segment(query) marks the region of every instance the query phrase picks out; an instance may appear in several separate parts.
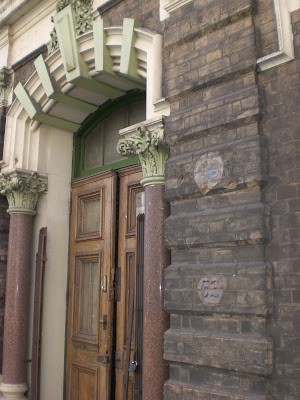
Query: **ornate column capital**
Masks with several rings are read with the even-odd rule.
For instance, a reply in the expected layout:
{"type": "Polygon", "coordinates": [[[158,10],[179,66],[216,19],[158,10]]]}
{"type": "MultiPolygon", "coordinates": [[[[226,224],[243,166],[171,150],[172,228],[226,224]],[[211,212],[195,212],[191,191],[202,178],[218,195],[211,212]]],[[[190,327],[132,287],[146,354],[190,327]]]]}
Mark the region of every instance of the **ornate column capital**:
{"type": "Polygon", "coordinates": [[[164,127],[162,123],[152,130],[148,129],[144,125],[137,127],[134,133],[123,138],[118,141],[117,150],[122,156],[129,157],[134,155],[138,155],[143,171],[143,178],[141,182],[143,186],[154,184],[164,184],[164,174],[165,162],[169,157],[169,148],[164,139],[164,127]]]}
{"type": "Polygon", "coordinates": [[[8,198],[9,208],[7,211],[9,214],[16,213],[35,215],[36,213],[36,207],[39,196],[47,191],[47,181],[45,176],[40,176],[37,172],[18,170],[0,174],[0,193],[8,198]]]}
{"type": "Polygon", "coordinates": [[[7,106],[7,101],[9,93],[12,88],[12,83],[10,75],[7,69],[8,68],[2,67],[4,68],[0,69],[0,107],[7,106]]]}

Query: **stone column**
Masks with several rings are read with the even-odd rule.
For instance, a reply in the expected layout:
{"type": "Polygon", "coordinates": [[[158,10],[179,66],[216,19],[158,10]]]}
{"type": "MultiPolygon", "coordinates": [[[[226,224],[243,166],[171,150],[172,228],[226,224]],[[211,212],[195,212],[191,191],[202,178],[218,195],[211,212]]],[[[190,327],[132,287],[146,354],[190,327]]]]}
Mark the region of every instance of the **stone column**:
{"type": "Polygon", "coordinates": [[[10,220],[6,288],[4,326],[2,382],[0,388],[2,395],[0,399],[6,400],[15,400],[26,399],[24,394],[28,389],[26,376],[27,358],[28,303],[29,297],[30,255],[32,240],[32,222],[36,207],[39,195],[46,192],[46,183],[44,178],[42,178],[36,173],[18,170],[10,173],[0,175],[0,193],[8,198],[10,220]]]}
{"type": "Polygon", "coordinates": [[[144,294],[143,317],[144,328],[143,345],[143,400],[162,400],[164,384],[168,377],[168,369],[163,357],[164,332],[169,328],[169,316],[164,310],[163,298],[164,282],[164,269],[169,263],[169,254],[164,245],[164,220],[169,216],[169,205],[164,199],[164,165],[169,155],[169,149],[164,140],[162,123],[152,130],[144,127],[139,127],[135,133],[120,140],[118,144],[118,151],[125,156],[137,154],[141,163],[143,172],[143,178],[141,182],[145,188],[145,244],[144,267],[144,294]]]}

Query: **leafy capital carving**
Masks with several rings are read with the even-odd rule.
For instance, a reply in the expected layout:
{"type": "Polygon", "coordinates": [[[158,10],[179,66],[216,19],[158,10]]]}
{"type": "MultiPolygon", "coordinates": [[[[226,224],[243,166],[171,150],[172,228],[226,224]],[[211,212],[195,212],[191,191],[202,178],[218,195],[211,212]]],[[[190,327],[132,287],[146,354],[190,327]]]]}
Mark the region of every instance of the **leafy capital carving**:
{"type": "Polygon", "coordinates": [[[7,69],[5,67],[0,70],[0,106],[5,106],[7,105],[7,101],[8,95],[10,91],[12,88],[12,81],[7,69]]]}
{"type": "MultiPolygon", "coordinates": [[[[74,12],[75,20],[75,30],[77,36],[83,33],[92,28],[92,20],[93,22],[92,13],[92,6],[93,0],[57,0],[56,12],[59,12],[69,5],[71,4],[72,8],[74,12]]],[[[50,35],[50,41],[48,45],[48,50],[49,54],[53,53],[59,47],[58,42],[57,33],[54,27],[50,35]]],[[[53,23],[53,16],[51,20],[53,23]]]]}
{"type": "Polygon", "coordinates": [[[165,162],[169,157],[169,148],[164,139],[164,128],[162,124],[153,130],[149,130],[143,126],[138,127],[135,133],[129,136],[126,136],[118,141],[117,150],[122,156],[128,157],[138,155],[143,171],[143,178],[141,182],[144,186],[152,184],[164,184],[164,174],[165,162]]]}
{"type": "Polygon", "coordinates": [[[41,177],[37,172],[24,171],[19,170],[0,174],[0,194],[7,197],[9,208],[7,211],[9,214],[16,213],[35,215],[36,213],[36,207],[39,196],[47,191],[47,182],[45,177],[41,177]]]}

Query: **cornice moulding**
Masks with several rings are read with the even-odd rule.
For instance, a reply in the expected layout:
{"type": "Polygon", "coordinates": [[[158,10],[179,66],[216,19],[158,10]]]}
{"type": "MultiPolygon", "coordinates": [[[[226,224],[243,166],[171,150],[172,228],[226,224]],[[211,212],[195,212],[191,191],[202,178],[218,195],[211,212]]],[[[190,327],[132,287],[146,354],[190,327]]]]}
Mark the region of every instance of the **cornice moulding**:
{"type": "Polygon", "coordinates": [[[18,0],[10,1],[12,0],[8,1],[4,1],[2,5],[1,7],[0,5],[0,26],[4,24],[5,23],[11,23],[15,21],[23,15],[24,15],[24,8],[26,9],[28,6],[28,10],[36,5],[40,3],[40,0],[18,0]]]}

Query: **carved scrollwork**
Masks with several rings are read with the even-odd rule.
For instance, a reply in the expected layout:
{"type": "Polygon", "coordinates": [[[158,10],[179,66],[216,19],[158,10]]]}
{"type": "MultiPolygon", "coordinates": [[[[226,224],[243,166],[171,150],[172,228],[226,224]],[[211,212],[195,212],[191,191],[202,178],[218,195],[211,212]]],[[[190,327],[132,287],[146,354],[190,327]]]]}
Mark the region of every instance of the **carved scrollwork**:
{"type": "Polygon", "coordinates": [[[2,68],[0,71],[0,103],[6,103],[9,92],[11,90],[12,86],[11,78],[6,68],[2,68]]]}
{"type": "Polygon", "coordinates": [[[169,146],[164,142],[163,125],[161,125],[153,130],[149,130],[143,126],[139,127],[133,135],[124,137],[118,141],[117,150],[122,156],[129,157],[134,155],[138,155],[142,167],[144,179],[142,180],[142,184],[147,185],[157,183],[164,183],[164,166],[165,162],[169,157],[169,146]]]}
{"type": "MultiPolygon", "coordinates": [[[[92,28],[92,6],[93,0],[58,0],[56,8],[56,11],[59,12],[69,5],[71,4],[75,17],[75,30],[77,36],[83,33],[92,28]]],[[[59,47],[58,43],[57,34],[54,27],[50,35],[50,41],[48,45],[48,50],[49,54],[55,51],[59,47]]],[[[51,18],[52,22],[53,22],[53,17],[51,18]]]]}
{"type": "Polygon", "coordinates": [[[15,171],[11,173],[4,173],[0,174],[0,194],[7,197],[9,205],[8,213],[22,213],[34,215],[35,213],[36,206],[39,196],[47,191],[47,183],[45,178],[40,177],[38,173],[34,172],[15,171]]]}

